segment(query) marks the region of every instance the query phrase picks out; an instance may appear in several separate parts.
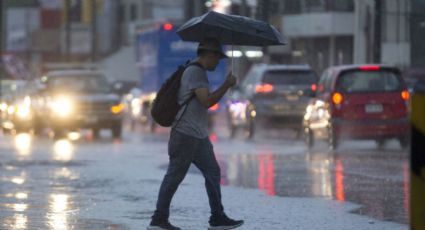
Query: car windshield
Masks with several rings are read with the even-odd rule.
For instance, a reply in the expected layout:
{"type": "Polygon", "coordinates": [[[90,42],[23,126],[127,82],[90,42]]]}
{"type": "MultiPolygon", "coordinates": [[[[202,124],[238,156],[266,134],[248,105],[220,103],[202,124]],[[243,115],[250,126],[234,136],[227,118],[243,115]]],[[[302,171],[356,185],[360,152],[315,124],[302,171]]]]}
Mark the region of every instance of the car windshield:
{"type": "Polygon", "coordinates": [[[342,75],[338,80],[337,85],[338,90],[349,93],[356,92],[389,92],[399,90],[401,87],[400,77],[395,73],[391,71],[352,71],[342,75]]]}
{"type": "Polygon", "coordinates": [[[298,71],[278,70],[274,70],[270,71],[267,71],[264,76],[263,79],[263,83],[266,83],[274,85],[307,85],[314,84],[316,81],[316,76],[313,71],[302,71],[296,70],[298,71]]]}
{"type": "Polygon", "coordinates": [[[74,76],[56,76],[49,79],[48,84],[48,88],[54,90],[63,90],[75,92],[90,93],[109,93],[110,89],[109,85],[105,77],[101,75],[78,75],[74,76]]]}

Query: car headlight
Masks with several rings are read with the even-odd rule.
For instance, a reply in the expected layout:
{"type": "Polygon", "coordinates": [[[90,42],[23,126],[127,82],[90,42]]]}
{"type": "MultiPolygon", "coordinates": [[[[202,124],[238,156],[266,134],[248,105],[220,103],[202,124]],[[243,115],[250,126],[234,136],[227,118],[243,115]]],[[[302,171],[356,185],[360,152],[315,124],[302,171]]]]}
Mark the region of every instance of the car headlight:
{"type": "Polygon", "coordinates": [[[52,109],[54,113],[62,117],[65,117],[70,115],[73,111],[73,104],[71,99],[67,97],[63,96],[54,99],[51,105],[51,109],[52,109]]]}
{"type": "Polygon", "coordinates": [[[17,108],[16,114],[19,118],[23,119],[27,119],[31,118],[31,111],[29,107],[25,105],[21,105],[17,106],[17,108]]]}
{"type": "Polygon", "coordinates": [[[1,103],[0,104],[0,111],[2,112],[6,111],[8,107],[7,103],[3,102],[1,103]]]}
{"type": "Polygon", "coordinates": [[[131,100],[131,111],[133,116],[136,116],[140,114],[141,108],[140,100],[139,98],[135,98],[131,100]]]}

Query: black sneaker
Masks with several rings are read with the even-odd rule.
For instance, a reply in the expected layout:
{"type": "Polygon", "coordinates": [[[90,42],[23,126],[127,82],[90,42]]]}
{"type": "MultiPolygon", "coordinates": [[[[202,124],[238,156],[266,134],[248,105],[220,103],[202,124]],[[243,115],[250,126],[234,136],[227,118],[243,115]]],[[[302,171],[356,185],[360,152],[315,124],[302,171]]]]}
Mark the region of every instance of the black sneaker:
{"type": "Polygon", "coordinates": [[[173,226],[168,220],[166,221],[158,221],[152,220],[150,224],[147,228],[147,230],[180,230],[182,229],[175,226],[173,226]]]}
{"type": "Polygon", "coordinates": [[[210,227],[207,229],[212,230],[224,230],[233,229],[238,227],[242,225],[245,222],[242,220],[234,220],[230,218],[225,215],[220,215],[222,216],[211,216],[209,221],[210,227]]]}

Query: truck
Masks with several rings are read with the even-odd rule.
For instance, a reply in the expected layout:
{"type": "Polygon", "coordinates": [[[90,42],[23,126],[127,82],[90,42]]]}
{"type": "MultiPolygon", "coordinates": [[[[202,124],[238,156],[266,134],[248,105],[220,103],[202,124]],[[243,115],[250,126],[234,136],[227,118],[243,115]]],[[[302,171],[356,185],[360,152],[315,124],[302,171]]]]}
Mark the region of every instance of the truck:
{"type": "MultiPolygon", "coordinates": [[[[177,70],[178,66],[184,64],[189,60],[195,60],[198,43],[182,41],[176,32],[179,26],[178,23],[161,22],[139,27],[136,36],[136,60],[140,74],[139,87],[141,94],[137,99],[140,106],[137,118],[142,124],[149,125],[151,131],[154,132],[157,126],[150,114],[150,109],[158,91],[163,83],[171,76],[173,72],[177,70]]],[[[217,89],[224,80],[226,73],[226,63],[221,62],[213,72],[207,72],[211,90],[217,89]]],[[[220,104],[217,104],[209,109],[209,126],[212,127],[215,115],[220,109],[220,104]]]]}

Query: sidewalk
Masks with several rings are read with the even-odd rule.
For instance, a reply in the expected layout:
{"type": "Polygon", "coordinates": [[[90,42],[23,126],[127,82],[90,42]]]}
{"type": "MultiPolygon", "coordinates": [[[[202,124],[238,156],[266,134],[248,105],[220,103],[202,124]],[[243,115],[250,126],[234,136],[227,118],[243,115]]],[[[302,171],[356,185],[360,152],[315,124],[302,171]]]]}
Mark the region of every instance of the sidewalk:
{"type": "MultiPolygon", "coordinates": [[[[110,180],[117,181],[115,188],[104,193],[91,194],[90,198],[98,202],[94,205],[81,209],[79,214],[81,218],[96,219],[107,219],[112,222],[132,229],[145,229],[154,210],[158,190],[167,165],[166,147],[162,141],[157,141],[146,145],[139,140],[127,141],[125,145],[114,146],[107,158],[96,162],[96,167],[89,167],[83,170],[92,178],[97,176],[99,180],[110,180]]],[[[239,229],[286,230],[302,230],[306,229],[323,230],[407,230],[408,226],[396,223],[376,220],[368,217],[349,213],[359,206],[348,202],[340,203],[331,199],[307,198],[272,197],[259,190],[222,186],[223,201],[226,211],[232,218],[245,219],[245,224],[239,229]]],[[[188,173],[188,174],[173,199],[170,222],[184,229],[192,230],[207,229],[208,225],[209,207],[202,176],[197,173],[188,173]]],[[[225,149],[224,144],[216,143],[217,149],[225,149]]],[[[97,153],[104,153],[105,149],[96,149],[97,153]]],[[[112,227],[107,229],[124,229],[112,227]]],[[[191,172],[198,169],[190,168],[191,172]]]]}

